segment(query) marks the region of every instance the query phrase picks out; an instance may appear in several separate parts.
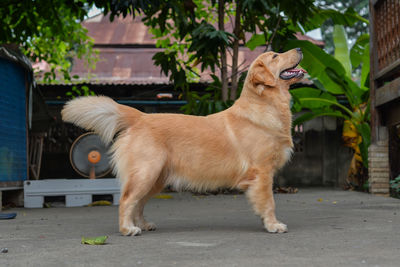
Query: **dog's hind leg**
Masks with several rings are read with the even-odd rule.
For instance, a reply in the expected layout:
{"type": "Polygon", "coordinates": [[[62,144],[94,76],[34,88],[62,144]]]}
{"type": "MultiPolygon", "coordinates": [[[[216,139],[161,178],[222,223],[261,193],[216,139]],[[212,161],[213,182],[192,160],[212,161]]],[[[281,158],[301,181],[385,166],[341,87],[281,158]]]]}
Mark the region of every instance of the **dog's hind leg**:
{"type": "Polygon", "coordinates": [[[256,213],[262,217],[265,228],[269,232],[276,233],[280,233],[287,232],[287,226],[276,219],[275,212],[275,202],[273,196],[273,174],[270,172],[259,172],[256,179],[254,181],[247,189],[246,194],[251,202],[256,213]]]}
{"type": "Polygon", "coordinates": [[[164,164],[163,165],[164,160],[159,155],[147,160],[143,158],[139,160],[135,161],[136,171],[132,172],[131,175],[127,176],[123,185],[119,209],[119,227],[122,235],[139,235],[141,231],[140,225],[135,225],[133,220],[135,211],[143,211],[144,202],[140,202],[149,195],[156,184],[164,164]]]}
{"type": "Polygon", "coordinates": [[[146,203],[151,197],[160,192],[164,188],[164,184],[160,177],[159,178],[147,195],[142,198],[134,208],[133,213],[133,220],[135,225],[143,230],[148,231],[152,231],[156,230],[156,226],[154,223],[150,222],[146,222],[143,215],[144,207],[146,203]]]}

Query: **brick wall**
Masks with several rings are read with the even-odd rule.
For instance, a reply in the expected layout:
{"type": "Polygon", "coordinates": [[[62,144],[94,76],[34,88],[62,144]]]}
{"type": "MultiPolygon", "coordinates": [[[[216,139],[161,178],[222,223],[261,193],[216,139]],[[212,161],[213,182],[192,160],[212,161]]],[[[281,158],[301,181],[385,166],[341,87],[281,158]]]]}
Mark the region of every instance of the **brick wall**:
{"type": "Polygon", "coordinates": [[[378,195],[389,196],[390,191],[389,184],[390,171],[389,166],[389,156],[388,141],[386,140],[384,141],[379,141],[369,147],[369,181],[370,193],[378,195]]]}

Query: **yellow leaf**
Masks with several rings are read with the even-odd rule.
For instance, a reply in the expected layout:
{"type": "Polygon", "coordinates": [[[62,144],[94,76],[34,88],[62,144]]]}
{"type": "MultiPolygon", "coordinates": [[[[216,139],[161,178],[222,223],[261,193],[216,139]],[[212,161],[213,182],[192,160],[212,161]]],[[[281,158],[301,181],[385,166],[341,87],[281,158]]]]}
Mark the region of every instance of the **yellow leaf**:
{"type": "Polygon", "coordinates": [[[320,198],[316,200],[319,202],[322,202],[323,200],[324,199],[320,198]]]}
{"type": "Polygon", "coordinates": [[[88,206],[109,206],[113,204],[109,201],[103,200],[99,200],[101,201],[96,201],[89,204],[88,206]]]}
{"type": "Polygon", "coordinates": [[[352,138],[358,137],[358,135],[359,135],[354,126],[349,120],[345,120],[344,122],[343,129],[343,137],[352,138]]]}
{"type": "Polygon", "coordinates": [[[354,156],[357,161],[362,162],[362,158],[357,152],[354,156]]]}

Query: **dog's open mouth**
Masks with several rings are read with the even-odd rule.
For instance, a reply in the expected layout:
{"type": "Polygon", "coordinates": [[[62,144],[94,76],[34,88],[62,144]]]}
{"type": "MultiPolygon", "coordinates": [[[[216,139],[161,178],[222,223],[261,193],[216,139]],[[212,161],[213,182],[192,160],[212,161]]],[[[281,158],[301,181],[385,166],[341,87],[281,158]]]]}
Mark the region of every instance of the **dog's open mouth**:
{"type": "Polygon", "coordinates": [[[304,76],[304,73],[308,73],[306,71],[300,68],[296,68],[298,64],[297,63],[294,67],[287,69],[286,69],[280,73],[280,78],[284,80],[288,80],[294,78],[300,78],[304,76]]]}

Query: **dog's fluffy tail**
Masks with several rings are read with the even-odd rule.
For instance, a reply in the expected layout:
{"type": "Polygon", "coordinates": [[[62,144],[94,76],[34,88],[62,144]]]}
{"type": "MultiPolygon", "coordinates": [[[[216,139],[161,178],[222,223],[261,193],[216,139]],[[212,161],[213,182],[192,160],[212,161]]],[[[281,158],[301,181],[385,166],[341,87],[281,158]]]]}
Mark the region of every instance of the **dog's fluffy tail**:
{"type": "Polygon", "coordinates": [[[87,130],[92,130],[98,134],[106,144],[110,143],[117,132],[121,131],[129,126],[128,121],[130,119],[141,116],[143,113],[135,109],[117,103],[110,98],[102,96],[88,96],[86,97],[80,97],[72,100],[66,103],[61,112],[63,121],[72,123],[87,130]]]}

